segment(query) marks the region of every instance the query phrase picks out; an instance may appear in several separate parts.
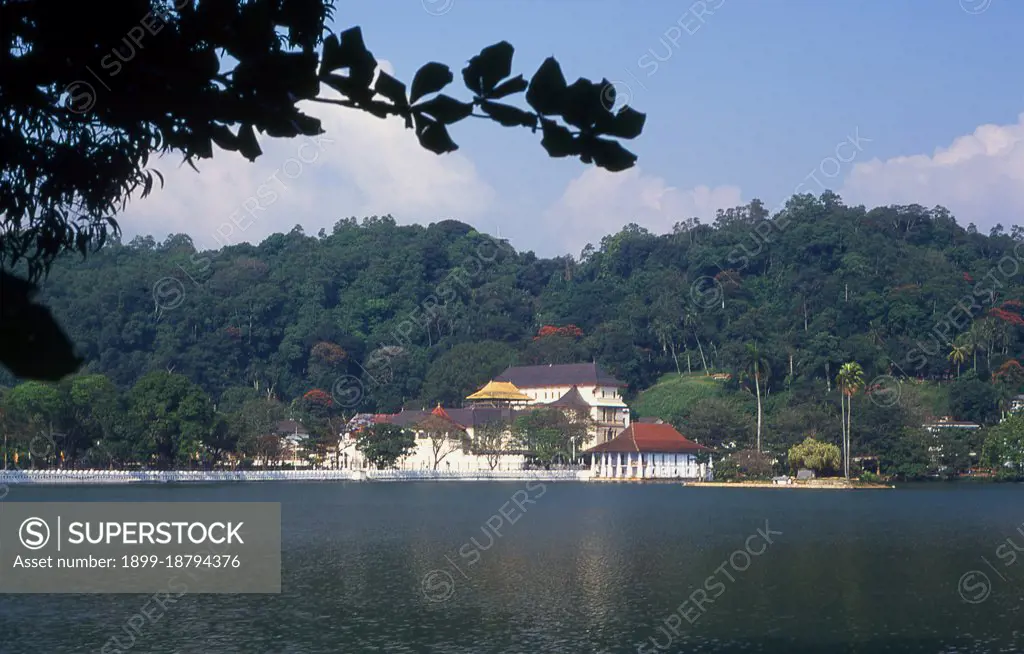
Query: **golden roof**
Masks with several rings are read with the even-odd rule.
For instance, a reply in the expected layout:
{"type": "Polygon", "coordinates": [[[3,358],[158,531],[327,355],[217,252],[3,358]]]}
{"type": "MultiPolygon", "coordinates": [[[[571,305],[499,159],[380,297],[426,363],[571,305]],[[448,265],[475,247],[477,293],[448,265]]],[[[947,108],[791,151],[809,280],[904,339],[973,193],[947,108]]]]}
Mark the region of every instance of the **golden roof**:
{"type": "Polygon", "coordinates": [[[471,400],[490,400],[513,401],[531,401],[530,397],[522,393],[515,385],[510,382],[497,382],[492,380],[479,390],[465,398],[471,400]]]}

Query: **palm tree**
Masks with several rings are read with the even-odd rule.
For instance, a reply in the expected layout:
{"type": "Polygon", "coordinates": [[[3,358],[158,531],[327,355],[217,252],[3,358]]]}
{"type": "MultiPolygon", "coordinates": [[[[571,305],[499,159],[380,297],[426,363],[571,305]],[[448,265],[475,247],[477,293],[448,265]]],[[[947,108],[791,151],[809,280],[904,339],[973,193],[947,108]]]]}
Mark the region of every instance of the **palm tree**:
{"type": "Polygon", "coordinates": [[[705,372],[705,376],[710,375],[706,358],[702,345],[699,339],[700,319],[698,315],[694,311],[687,309],[683,316],[684,336],[684,342],[688,342],[685,333],[688,328],[695,340],[702,362],[705,372]]]}
{"type": "Polygon", "coordinates": [[[836,379],[839,388],[841,392],[841,404],[843,408],[843,429],[844,473],[847,480],[849,479],[849,469],[851,434],[852,396],[864,385],[863,370],[857,362],[849,362],[842,365],[836,379]]]}
{"type": "Polygon", "coordinates": [[[996,337],[996,329],[995,320],[990,317],[986,317],[976,320],[972,325],[971,330],[975,347],[980,346],[985,350],[986,358],[986,369],[991,370],[991,352],[994,346],[994,341],[996,337]]]}
{"type": "Polygon", "coordinates": [[[769,363],[755,343],[746,345],[746,373],[754,380],[757,405],[757,452],[762,453],[761,443],[763,419],[763,412],[761,394],[761,383],[767,381],[771,374],[769,363]]]}
{"type": "Polygon", "coordinates": [[[972,323],[971,327],[965,332],[960,335],[959,339],[962,344],[969,347],[969,353],[972,358],[972,369],[977,373],[977,364],[978,352],[980,345],[978,337],[979,335],[976,327],[976,323],[972,323]]]}
{"type": "Polygon", "coordinates": [[[670,322],[659,317],[656,317],[651,320],[650,327],[651,331],[657,338],[662,349],[662,354],[666,354],[670,350],[677,370],[677,374],[681,376],[681,368],[678,359],[675,344],[675,338],[673,326],[670,322]]]}
{"type": "Polygon", "coordinates": [[[970,354],[973,348],[970,344],[966,342],[963,338],[958,338],[956,344],[953,345],[948,356],[949,360],[956,365],[956,375],[959,379],[961,366],[970,354]]]}

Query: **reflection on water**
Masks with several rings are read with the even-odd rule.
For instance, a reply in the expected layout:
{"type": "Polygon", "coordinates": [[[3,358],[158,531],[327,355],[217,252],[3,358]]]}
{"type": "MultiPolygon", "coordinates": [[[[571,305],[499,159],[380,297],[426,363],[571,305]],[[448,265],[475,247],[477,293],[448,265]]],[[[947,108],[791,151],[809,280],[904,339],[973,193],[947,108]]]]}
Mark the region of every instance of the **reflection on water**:
{"type": "MultiPolygon", "coordinates": [[[[526,484],[506,483],[361,484],[260,484],[184,487],[49,489],[13,488],[7,500],[170,501],[282,501],[282,595],[186,596],[159,611],[145,595],[0,597],[0,652],[147,652],[204,653],[435,652],[441,653],[528,652],[960,652],[1021,651],[1023,564],[1007,567],[993,552],[1023,524],[1021,487],[936,485],[878,492],[850,492],[687,488],[675,485],[547,484],[530,492],[531,503],[510,501],[526,484]],[[960,578],[985,565],[981,557],[994,564],[986,598],[971,604],[961,595],[960,578]]],[[[967,599],[981,597],[975,577],[967,599]]]]}

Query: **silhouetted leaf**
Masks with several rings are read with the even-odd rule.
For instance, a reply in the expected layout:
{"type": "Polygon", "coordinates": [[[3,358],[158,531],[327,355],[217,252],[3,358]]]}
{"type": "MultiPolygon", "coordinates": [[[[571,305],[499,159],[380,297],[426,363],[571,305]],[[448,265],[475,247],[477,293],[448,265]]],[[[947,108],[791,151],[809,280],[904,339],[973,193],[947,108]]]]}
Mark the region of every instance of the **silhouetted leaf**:
{"type": "Polygon", "coordinates": [[[510,43],[503,41],[491,46],[486,47],[477,55],[472,58],[462,72],[465,85],[478,96],[487,97],[497,84],[510,75],[514,48],[510,43]]]}
{"type": "Polygon", "coordinates": [[[488,101],[481,102],[481,108],[485,113],[493,118],[499,123],[506,127],[517,126],[535,127],[537,119],[535,115],[512,106],[488,101]]]}
{"type": "Polygon", "coordinates": [[[324,133],[320,119],[301,113],[297,113],[293,118],[293,122],[296,124],[297,130],[300,134],[311,136],[324,133]]]}
{"type": "Polygon", "coordinates": [[[325,40],[323,54],[321,58],[321,79],[328,73],[332,73],[338,69],[349,68],[348,78],[355,87],[369,88],[376,70],[377,64],[371,52],[366,48],[360,28],[356,26],[340,33],[336,39],[333,35],[325,40]]]}
{"type": "Polygon", "coordinates": [[[264,133],[273,138],[291,138],[299,134],[298,126],[294,120],[288,115],[275,115],[277,116],[268,117],[262,122],[261,126],[264,133]]]}
{"type": "Polygon", "coordinates": [[[454,76],[451,70],[447,65],[436,62],[430,62],[421,67],[417,72],[412,80],[409,102],[414,103],[426,95],[437,92],[453,81],[454,76]]]}
{"type": "Polygon", "coordinates": [[[364,86],[347,77],[335,74],[329,74],[321,78],[321,81],[337,91],[343,95],[355,100],[368,102],[372,96],[368,86],[364,86]]]}
{"type": "Polygon", "coordinates": [[[630,168],[635,164],[637,157],[616,141],[597,138],[592,138],[584,141],[581,151],[581,160],[587,163],[593,163],[611,172],[618,172],[630,168]]]}
{"type": "Polygon", "coordinates": [[[375,86],[375,91],[389,100],[397,107],[401,109],[408,107],[405,84],[385,72],[381,71],[377,79],[375,86]]]}
{"type": "Polygon", "coordinates": [[[435,97],[416,106],[414,110],[424,113],[444,124],[452,124],[465,118],[472,113],[473,105],[469,103],[464,103],[444,94],[440,94],[435,97]]]}
{"type": "Polygon", "coordinates": [[[386,118],[391,115],[393,109],[391,105],[387,103],[379,101],[369,101],[360,105],[361,109],[379,118],[386,118]]]}
{"type": "Polygon", "coordinates": [[[521,74],[504,82],[499,85],[490,93],[488,97],[494,99],[500,99],[512,94],[524,91],[528,88],[529,84],[521,74]]]}
{"type": "Polygon", "coordinates": [[[334,71],[346,66],[345,57],[346,55],[342,53],[338,36],[331,34],[324,41],[321,57],[321,75],[334,71]]]}
{"type": "Polygon", "coordinates": [[[526,95],[526,99],[529,105],[541,115],[560,115],[567,84],[559,64],[553,57],[549,57],[542,64],[531,80],[526,95]]]}
{"type": "Polygon", "coordinates": [[[627,106],[621,109],[615,115],[598,119],[597,132],[611,136],[628,139],[633,139],[641,134],[646,120],[646,114],[637,111],[627,106]]]}
{"type": "Polygon", "coordinates": [[[228,151],[237,151],[239,148],[238,138],[233,134],[227,126],[223,125],[214,125],[211,130],[211,139],[221,148],[228,151]]]}
{"type": "Polygon", "coordinates": [[[434,121],[425,121],[417,125],[417,136],[421,145],[425,148],[436,154],[442,154],[454,151],[458,149],[458,147],[451,138],[447,131],[445,125],[434,121]]]}
{"type": "Polygon", "coordinates": [[[245,157],[253,162],[262,152],[258,144],[253,126],[249,124],[243,125],[239,128],[238,139],[238,151],[245,157]]]}
{"type": "Polygon", "coordinates": [[[363,65],[368,59],[372,59],[372,55],[366,47],[360,26],[355,26],[340,33],[336,36],[332,35],[325,39],[321,61],[322,68],[328,72],[333,72],[339,69],[363,65]]]}
{"type": "Polygon", "coordinates": [[[609,85],[599,86],[584,78],[580,78],[566,89],[561,115],[569,125],[585,130],[589,129],[605,114],[611,113],[604,106],[605,100],[602,96],[602,90],[609,85]]]}
{"type": "Polygon", "coordinates": [[[554,122],[555,121],[542,119],[542,129],[543,137],[541,144],[551,157],[559,158],[579,154],[578,149],[573,135],[569,129],[554,122]]]}

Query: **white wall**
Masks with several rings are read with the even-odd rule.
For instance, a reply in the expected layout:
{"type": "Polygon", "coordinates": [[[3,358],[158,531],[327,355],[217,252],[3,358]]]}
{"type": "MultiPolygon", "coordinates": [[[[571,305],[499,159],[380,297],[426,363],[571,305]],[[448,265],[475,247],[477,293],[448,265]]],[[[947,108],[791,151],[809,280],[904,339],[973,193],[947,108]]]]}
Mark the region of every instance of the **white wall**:
{"type": "MultiPolygon", "coordinates": [[[[436,469],[440,471],[491,471],[489,457],[464,453],[460,440],[446,440],[438,453],[440,460],[436,469]]],[[[434,453],[432,441],[428,438],[416,438],[416,449],[397,463],[399,470],[434,470],[434,453]]],[[[343,466],[345,459],[344,454],[348,455],[348,468],[353,469],[363,469],[367,466],[364,457],[355,447],[355,439],[342,438],[340,452],[343,466]]],[[[495,470],[521,470],[526,460],[523,455],[503,454],[498,456],[498,461],[495,470]]]]}

